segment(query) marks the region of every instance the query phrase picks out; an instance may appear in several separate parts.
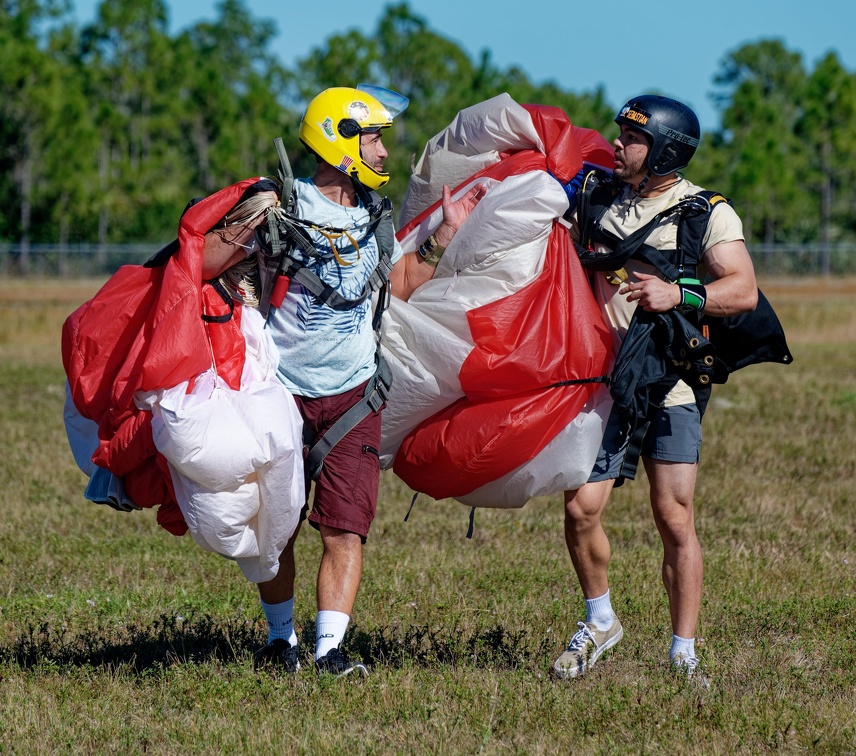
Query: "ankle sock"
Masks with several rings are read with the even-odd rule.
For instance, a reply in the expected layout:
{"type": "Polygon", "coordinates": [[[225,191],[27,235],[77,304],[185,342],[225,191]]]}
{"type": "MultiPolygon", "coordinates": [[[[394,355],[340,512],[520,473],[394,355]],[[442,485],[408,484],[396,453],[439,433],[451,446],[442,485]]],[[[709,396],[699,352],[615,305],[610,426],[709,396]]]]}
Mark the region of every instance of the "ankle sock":
{"type": "Polygon", "coordinates": [[[349,623],[349,615],[340,612],[328,610],[323,610],[318,612],[316,620],[316,643],[315,660],[319,659],[325,655],[332,649],[339,646],[343,639],[349,623]]]}
{"type": "Polygon", "coordinates": [[[292,646],[296,645],[298,641],[293,624],[293,613],[294,597],[286,601],[275,604],[268,604],[262,600],[261,604],[268,623],[269,630],[268,643],[278,638],[286,640],[292,646]]]}
{"type": "Polygon", "coordinates": [[[682,655],[686,657],[696,657],[694,646],[695,638],[686,639],[673,634],[671,644],[669,655],[673,662],[677,655],[682,655]]]}
{"type": "Polygon", "coordinates": [[[585,600],[586,622],[594,624],[597,629],[601,631],[608,630],[611,626],[615,616],[611,604],[609,590],[602,596],[597,598],[585,600]]]}

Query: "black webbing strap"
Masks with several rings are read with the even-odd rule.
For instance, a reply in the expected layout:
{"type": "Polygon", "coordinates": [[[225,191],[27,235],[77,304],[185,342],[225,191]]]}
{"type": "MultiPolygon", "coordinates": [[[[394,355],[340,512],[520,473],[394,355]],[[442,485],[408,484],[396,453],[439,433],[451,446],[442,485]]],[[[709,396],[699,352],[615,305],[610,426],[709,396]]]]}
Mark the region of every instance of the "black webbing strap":
{"type": "Polygon", "coordinates": [[[638,468],[638,464],[641,453],[643,441],[650,425],[650,419],[645,419],[636,426],[630,428],[628,443],[614,487],[618,487],[622,485],[625,479],[634,480],[638,468]]]}
{"type": "Polygon", "coordinates": [[[210,323],[218,323],[220,324],[228,322],[233,317],[234,311],[234,300],[230,294],[218,279],[214,279],[208,282],[217,292],[229,307],[229,312],[218,316],[202,314],[201,317],[203,321],[210,323]]]}
{"type": "Polygon", "coordinates": [[[404,518],[404,521],[407,522],[412,511],[417,498],[419,494],[418,490],[414,494],[411,500],[411,502],[407,512],[404,518]]]}
{"type": "Polygon", "coordinates": [[[593,241],[604,245],[612,251],[608,253],[595,252],[579,244],[576,248],[582,266],[590,270],[607,271],[620,269],[632,256],[657,268],[669,281],[675,281],[683,276],[695,277],[697,266],[701,258],[701,246],[713,205],[728,200],[716,192],[703,191],[695,195],[690,195],[654,216],[649,222],[625,239],[619,237],[601,228],[599,222],[604,212],[599,212],[590,223],[585,235],[593,241]],[[677,249],[660,250],[644,243],[655,226],[674,213],[678,213],[680,217],[677,227],[677,249]]]}
{"type": "Polygon", "coordinates": [[[548,389],[564,386],[589,384],[594,383],[601,383],[608,384],[610,381],[609,376],[605,375],[600,375],[600,376],[578,379],[571,379],[554,383],[544,387],[548,389]]]}
{"type": "Polygon", "coordinates": [[[472,539],[474,531],[474,520],[476,508],[474,505],[471,509],[469,517],[468,530],[466,536],[467,539],[472,539]]]}

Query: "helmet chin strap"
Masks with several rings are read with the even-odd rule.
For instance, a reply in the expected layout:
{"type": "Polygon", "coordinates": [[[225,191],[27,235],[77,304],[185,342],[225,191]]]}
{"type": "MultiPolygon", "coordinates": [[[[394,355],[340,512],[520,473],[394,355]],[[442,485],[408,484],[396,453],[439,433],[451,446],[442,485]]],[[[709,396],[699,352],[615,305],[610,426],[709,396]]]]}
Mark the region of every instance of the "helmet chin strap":
{"type": "MultiPolygon", "coordinates": [[[[641,197],[649,180],[652,178],[652,173],[649,171],[644,178],[639,184],[637,188],[633,189],[633,192],[636,197],[641,197]]],[[[659,185],[656,189],[662,192],[678,184],[684,177],[680,171],[675,171],[675,178],[671,183],[659,185]]]]}
{"type": "Polygon", "coordinates": [[[652,176],[650,169],[643,179],[639,184],[633,191],[636,196],[641,196],[643,192],[645,187],[652,176]]]}
{"type": "Polygon", "coordinates": [[[357,196],[366,208],[371,208],[372,204],[372,199],[369,191],[363,183],[361,182],[356,173],[349,174],[357,196]]]}

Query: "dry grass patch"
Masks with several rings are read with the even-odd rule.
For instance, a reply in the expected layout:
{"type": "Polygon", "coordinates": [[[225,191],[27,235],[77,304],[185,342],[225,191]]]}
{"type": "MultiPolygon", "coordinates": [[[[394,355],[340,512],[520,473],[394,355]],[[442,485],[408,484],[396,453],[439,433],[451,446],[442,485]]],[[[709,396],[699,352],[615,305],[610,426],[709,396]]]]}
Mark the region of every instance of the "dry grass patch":
{"type": "MultiPolygon", "coordinates": [[[[761,281],[782,319],[796,360],[792,366],[752,366],[717,388],[707,418],[697,501],[699,532],[706,558],[705,587],[698,647],[710,688],[675,677],[665,662],[669,636],[668,610],[659,576],[661,551],[642,480],[623,486],[611,499],[605,521],[613,547],[610,585],[627,637],[587,677],[569,684],[553,681],[548,670],[581,617],[582,603],[562,538],[561,497],[538,498],[519,511],[477,511],[473,540],[466,540],[469,510],[457,503],[419,498],[406,523],[411,492],[389,472],[382,477],[378,517],[365,551],[365,575],[347,642],[373,669],[363,685],[318,680],[308,658],[299,676],[288,678],[253,672],[250,657],[265,633],[256,593],[233,564],[157,528],[153,512],[117,513],[82,500],[83,480],[67,448],[62,421],[64,375],[59,360],[59,332],[65,316],[98,288],[99,282],[49,282],[0,280],[0,507],[0,752],[197,753],[303,752],[418,753],[592,753],[655,752],[701,754],[784,752],[851,753],[856,749],[856,552],[856,494],[856,305],[854,281],[761,281]]],[[[298,543],[297,625],[306,650],[314,640],[314,571],[319,555],[318,537],[308,527],[298,543]]]]}

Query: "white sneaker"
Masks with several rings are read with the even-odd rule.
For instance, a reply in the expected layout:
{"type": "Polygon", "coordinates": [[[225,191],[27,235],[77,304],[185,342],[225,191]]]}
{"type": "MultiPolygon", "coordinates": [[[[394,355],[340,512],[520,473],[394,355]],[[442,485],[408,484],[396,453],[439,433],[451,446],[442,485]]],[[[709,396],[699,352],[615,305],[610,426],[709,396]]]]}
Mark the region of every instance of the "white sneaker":
{"type": "Polygon", "coordinates": [[[623,629],[617,617],[614,617],[612,624],[609,629],[604,631],[598,630],[593,623],[578,622],[579,629],[571,639],[566,649],[553,664],[553,671],[556,676],[561,679],[573,678],[582,675],[592,667],[601,654],[619,642],[623,636],[623,629]]]}
{"type": "Polygon", "coordinates": [[[692,677],[696,671],[699,665],[699,659],[693,656],[686,654],[679,653],[672,657],[671,660],[672,665],[680,671],[684,672],[688,677],[692,677]]]}
{"type": "Polygon", "coordinates": [[[708,678],[703,675],[700,665],[699,659],[694,656],[678,653],[670,660],[674,670],[695,681],[707,690],[711,686],[708,678]]]}

